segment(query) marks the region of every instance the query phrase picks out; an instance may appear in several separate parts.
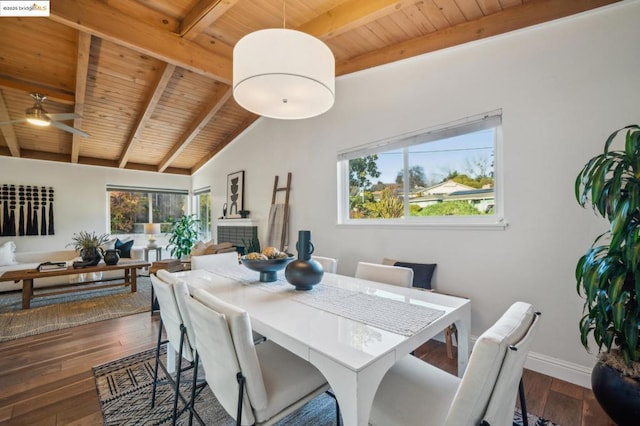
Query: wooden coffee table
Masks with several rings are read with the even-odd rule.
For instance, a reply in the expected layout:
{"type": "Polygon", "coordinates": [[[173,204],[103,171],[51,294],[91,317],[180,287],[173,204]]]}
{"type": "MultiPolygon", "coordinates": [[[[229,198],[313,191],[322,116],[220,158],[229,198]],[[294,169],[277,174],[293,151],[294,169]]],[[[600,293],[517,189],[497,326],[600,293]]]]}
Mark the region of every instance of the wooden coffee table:
{"type": "Polygon", "coordinates": [[[137,270],[149,267],[151,263],[144,261],[133,261],[114,265],[99,264],[95,266],[74,269],[72,266],[62,270],[46,271],[39,271],[36,269],[30,269],[10,271],[5,272],[2,276],[2,281],[23,281],[22,294],[22,309],[30,309],[30,302],[32,298],[73,292],[120,286],[131,286],[131,293],[137,292],[137,270]],[[97,285],[86,288],[73,288],[78,286],[93,283],[106,283],[112,281],[121,281],[123,278],[111,278],[56,285],[37,289],[37,294],[34,293],[33,280],[39,278],[111,271],[124,269],[124,282],[97,285]]]}

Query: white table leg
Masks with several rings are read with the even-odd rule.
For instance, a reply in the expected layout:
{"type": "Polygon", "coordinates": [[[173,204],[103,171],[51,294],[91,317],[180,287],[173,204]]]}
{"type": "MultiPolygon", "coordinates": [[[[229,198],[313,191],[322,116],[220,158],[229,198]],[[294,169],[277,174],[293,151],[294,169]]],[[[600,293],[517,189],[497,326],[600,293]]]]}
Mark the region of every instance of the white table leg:
{"type": "Polygon", "coordinates": [[[388,370],[396,361],[395,353],[390,353],[384,356],[357,372],[347,368],[341,364],[319,353],[311,351],[310,356],[310,362],[320,370],[327,380],[338,401],[343,420],[344,426],[367,426],[371,408],[375,394],[382,379],[388,370]]]}
{"type": "Polygon", "coordinates": [[[457,340],[458,350],[457,356],[458,360],[458,377],[462,377],[468,364],[470,349],[469,345],[470,339],[470,307],[468,307],[467,312],[463,314],[462,319],[455,321],[455,323],[458,333],[458,342],[457,340]]]}
{"type": "Polygon", "coordinates": [[[167,364],[166,366],[169,373],[174,373],[176,369],[176,365],[177,351],[172,345],[169,341],[167,344],[167,364]]]}

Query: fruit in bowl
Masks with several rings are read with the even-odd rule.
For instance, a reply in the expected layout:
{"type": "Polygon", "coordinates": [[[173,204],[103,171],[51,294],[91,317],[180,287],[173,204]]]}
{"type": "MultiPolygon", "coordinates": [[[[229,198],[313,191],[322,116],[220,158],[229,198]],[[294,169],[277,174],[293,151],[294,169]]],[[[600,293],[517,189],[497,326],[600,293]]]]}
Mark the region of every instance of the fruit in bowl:
{"type": "Polygon", "coordinates": [[[284,269],[289,262],[294,260],[294,256],[284,252],[280,251],[273,247],[266,247],[261,253],[255,252],[250,253],[240,258],[242,264],[249,269],[260,272],[260,282],[272,282],[277,280],[277,271],[284,269]]]}

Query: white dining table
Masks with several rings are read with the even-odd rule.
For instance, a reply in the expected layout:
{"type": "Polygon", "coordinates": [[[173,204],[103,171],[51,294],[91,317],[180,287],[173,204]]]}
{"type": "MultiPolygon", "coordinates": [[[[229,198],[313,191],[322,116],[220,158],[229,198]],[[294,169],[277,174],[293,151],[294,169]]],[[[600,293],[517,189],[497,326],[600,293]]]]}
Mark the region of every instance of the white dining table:
{"type": "Polygon", "coordinates": [[[299,291],[285,281],[283,272],[279,272],[277,281],[269,283],[259,282],[258,273],[240,266],[230,268],[179,272],[174,274],[186,281],[191,291],[199,287],[223,300],[247,311],[254,330],[311,363],[325,376],[339,403],[345,426],[367,426],[371,407],[377,389],[384,375],[394,363],[437,335],[452,323],[456,324],[458,332],[458,375],[463,376],[469,356],[470,300],[413,288],[404,288],[335,274],[325,273],[321,282],[308,292],[299,291]],[[420,323],[423,312],[436,315],[427,325],[420,323]],[[418,316],[417,321],[410,319],[409,315],[418,316]],[[405,320],[410,326],[404,327],[405,320]]]}

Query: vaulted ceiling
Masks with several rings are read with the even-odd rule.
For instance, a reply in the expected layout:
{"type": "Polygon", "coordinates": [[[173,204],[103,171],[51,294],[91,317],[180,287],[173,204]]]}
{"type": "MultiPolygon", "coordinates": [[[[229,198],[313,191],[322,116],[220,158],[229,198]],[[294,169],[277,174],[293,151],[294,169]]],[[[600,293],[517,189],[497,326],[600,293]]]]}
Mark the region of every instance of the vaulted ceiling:
{"type": "Polygon", "coordinates": [[[61,122],[90,134],[86,138],[54,126],[38,127],[22,122],[0,125],[0,155],[188,175],[196,171],[259,117],[236,105],[231,90],[233,45],[244,35],[263,28],[281,28],[286,14],[286,27],[300,30],[323,40],[335,54],[338,76],[586,11],[619,0],[306,0],[302,1],[264,0],[52,0],[49,18],[0,18],[0,122],[20,120],[34,103],[29,94],[36,91],[49,97],[42,106],[50,113],[74,113],[83,117],[61,122]]]}

